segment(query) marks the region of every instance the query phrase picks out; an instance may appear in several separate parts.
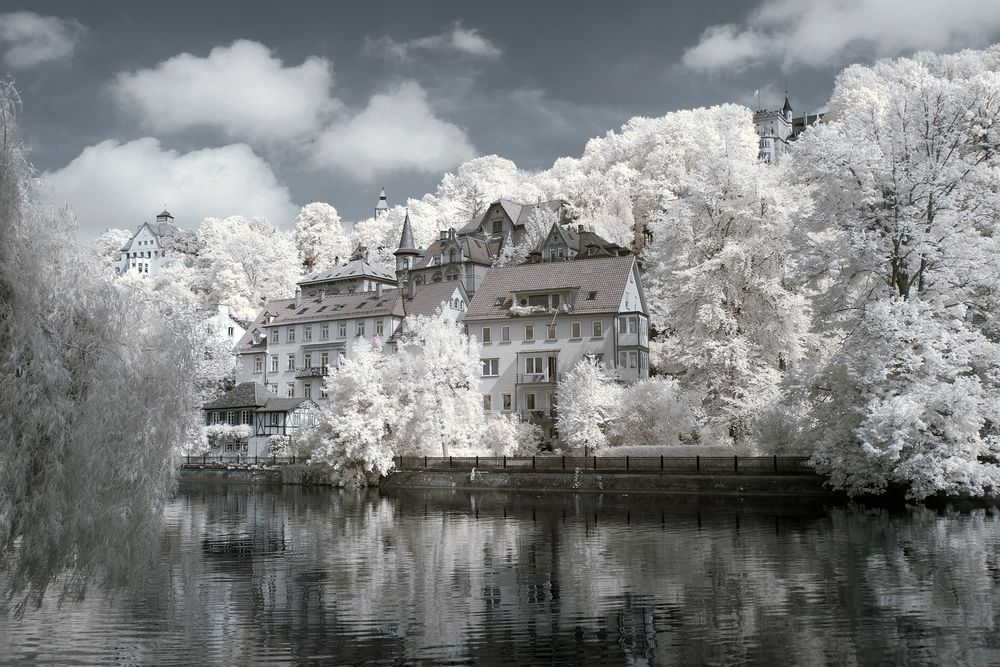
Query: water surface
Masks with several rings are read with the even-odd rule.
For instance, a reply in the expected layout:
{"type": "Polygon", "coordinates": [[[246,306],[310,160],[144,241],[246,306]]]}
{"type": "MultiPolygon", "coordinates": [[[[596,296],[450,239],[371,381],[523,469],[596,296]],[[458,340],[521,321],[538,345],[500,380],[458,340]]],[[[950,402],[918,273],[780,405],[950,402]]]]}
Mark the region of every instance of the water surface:
{"type": "Polygon", "coordinates": [[[20,619],[0,618],[0,662],[7,664],[660,664],[1000,664],[998,597],[1000,589],[1000,511],[899,511],[787,501],[710,500],[683,497],[414,492],[387,498],[376,493],[247,486],[184,485],[168,509],[158,558],[148,564],[144,580],[111,592],[92,591],[84,601],[59,603],[55,594],[20,619]]]}

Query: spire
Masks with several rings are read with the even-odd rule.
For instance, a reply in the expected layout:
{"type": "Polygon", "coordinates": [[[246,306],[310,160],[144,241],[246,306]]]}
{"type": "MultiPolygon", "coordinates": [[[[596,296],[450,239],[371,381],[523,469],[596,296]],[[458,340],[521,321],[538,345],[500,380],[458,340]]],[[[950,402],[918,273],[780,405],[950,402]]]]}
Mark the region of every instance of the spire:
{"type": "Polygon", "coordinates": [[[416,251],[416,249],[413,238],[411,223],[407,209],[403,223],[398,249],[395,254],[399,254],[403,251],[416,251]]]}
{"type": "Polygon", "coordinates": [[[787,113],[793,110],[789,102],[787,90],[785,92],[785,97],[784,104],[782,108],[782,112],[787,113]]]}
{"type": "Polygon", "coordinates": [[[380,193],[378,202],[374,210],[375,212],[375,217],[378,218],[384,214],[388,209],[387,197],[383,186],[380,193]]]}

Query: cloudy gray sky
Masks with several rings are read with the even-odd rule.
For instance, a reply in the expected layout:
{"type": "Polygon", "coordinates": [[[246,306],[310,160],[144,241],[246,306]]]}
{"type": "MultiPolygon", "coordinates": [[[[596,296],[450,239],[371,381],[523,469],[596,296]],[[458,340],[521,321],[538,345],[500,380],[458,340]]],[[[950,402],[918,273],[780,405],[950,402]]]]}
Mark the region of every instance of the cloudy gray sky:
{"type": "Polygon", "coordinates": [[[299,206],[316,200],[334,204],[347,222],[369,216],[382,184],[395,202],[430,191],[445,172],[476,155],[499,154],[528,169],[545,169],[559,156],[580,154],[587,139],[617,128],[630,117],[732,101],[755,105],[754,91],[760,89],[763,106],[778,105],[786,84],[796,113],[823,108],[837,72],[846,64],[926,49],[948,51],[1000,42],[1000,3],[995,0],[768,0],[683,3],[615,1],[517,2],[247,2],[154,3],[0,0],[0,67],[16,84],[23,100],[22,127],[35,166],[46,177],[53,197],[69,203],[79,217],[81,238],[90,238],[107,226],[133,227],[167,206],[183,226],[194,226],[204,215],[268,215],[276,224],[289,225],[299,206]]]}

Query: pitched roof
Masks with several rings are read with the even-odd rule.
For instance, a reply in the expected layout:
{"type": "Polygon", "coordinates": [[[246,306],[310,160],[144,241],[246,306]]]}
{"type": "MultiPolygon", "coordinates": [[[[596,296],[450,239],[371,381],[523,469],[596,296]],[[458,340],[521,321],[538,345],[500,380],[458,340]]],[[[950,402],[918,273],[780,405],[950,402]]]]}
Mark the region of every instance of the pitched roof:
{"type": "MultiPolygon", "coordinates": [[[[461,249],[464,257],[464,261],[485,266],[492,266],[495,256],[491,251],[489,242],[480,238],[469,236],[457,236],[455,240],[461,249]]],[[[422,269],[431,266],[434,259],[441,254],[444,241],[438,239],[433,242],[421,256],[412,269],[422,269]]]]}
{"type": "Polygon", "coordinates": [[[395,274],[380,266],[374,265],[363,258],[357,258],[339,266],[330,267],[318,272],[314,273],[298,282],[300,286],[340,280],[352,280],[358,278],[374,278],[384,281],[391,281],[394,285],[396,281],[395,274]]]}
{"type": "Polygon", "coordinates": [[[289,304],[294,304],[294,299],[285,299],[268,302],[246,329],[236,346],[236,353],[247,353],[262,350],[266,348],[266,333],[264,327],[268,315],[277,313],[289,304]],[[256,330],[260,333],[260,339],[256,345],[253,344],[253,334],[256,330]]]}
{"type": "Polygon", "coordinates": [[[531,204],[525,204],[511,200],[501,198],[493,202],[458,231],[459,234],[466,234],[474,232],[480,229],[486,216],[494,206],[499,205],[516,226],[523,226],[528,220],[532,212],[539,207],[555,212],[562,208],[567,202],[561,199],[557,199],[531,204]]]}
{"type": "Polygon", "coordinates": [[[269,323],[261,323],[261,328],[320,321],[331,321],[383,315],[394,315],[402,318],[405,314],[401,302],[401,289],[384,289],[380,297],[376,291],[362,291],[345,294],[332,294],[321,300],[317,298],[303,299],[297,308],[293,300],[284,301],[285,306],[272,310],[268,307],[277,316],[269,323]]]}
{"type": "Polygon", "coordinates": [[[204,404],[203,409],[208,410],[243,408],[254,408],[266,405],[271,400],[278,398],[262,385],[255,382],[243,382],[219,398],[204,404]]]}
{"type": "Polygon", "coordinates": [[[408,211],[407,210],[404,218],[400,240],[398,247],[397,253],[401,250],[416,250],[413,238],[411,224],[408,211]]]}
{"type": "Polygon", "coordinates": [[[509,318],[512,294],[520,292],[573,289],[577,292],[572,312],[577,314],[617,312],[630,274],[633,270],[635,258],[630,256],[596,257],[574,261],[541,263],[492,268],[488,270],[465,315],[464,321],[509,318]],[[595,293],[593,300],[587,298],[591,291],[595,293]],[[499,299],[502,305],[496,305],[499,299]]]}
{"type": "Polygon", "coordinates": [[[460,281],[447,281],[436,283],[430,283],[416,286],[413,298],[408,297],[404,299],[404,307],[407,315],[433,315],[442,304],[452,298],[455,292],[459,291],[467,302],[468,298],[460,281]]]}

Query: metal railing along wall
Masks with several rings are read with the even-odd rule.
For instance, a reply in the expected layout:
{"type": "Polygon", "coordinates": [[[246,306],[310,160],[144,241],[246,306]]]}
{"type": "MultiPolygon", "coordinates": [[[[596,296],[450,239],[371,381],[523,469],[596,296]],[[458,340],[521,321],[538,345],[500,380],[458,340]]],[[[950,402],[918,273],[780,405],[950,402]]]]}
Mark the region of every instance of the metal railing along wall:
{"type": "Polygon", "coordinates": [[[708,457],[699,456],[685,457],[661,456],[643,457],[627,456],[548,456],[510,457],[451,457],[397,456],[394,460],[397,470],[467,470],[554,471],[570,471],[581,470],[613,472],[637,472],[689,474],[805,474],[814,472],[808,457],[756,456],[708,457]]]}
{"type": "Polygon", "coordinates": [[[286,465],[300,463],[304,463],[309,459],[293,456],[265,456],[231,455],[227,456],[219,454],[217,455],[203,455],[195,456],[187,455],[182,458],[182,465],[189,466],[206,466],[211,465],[216,466],[241,465],[286,465]]]}

